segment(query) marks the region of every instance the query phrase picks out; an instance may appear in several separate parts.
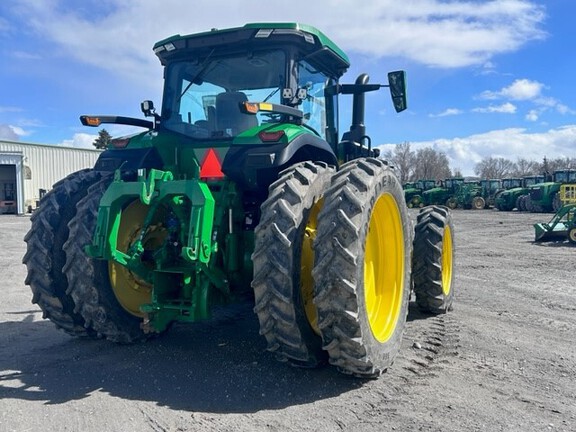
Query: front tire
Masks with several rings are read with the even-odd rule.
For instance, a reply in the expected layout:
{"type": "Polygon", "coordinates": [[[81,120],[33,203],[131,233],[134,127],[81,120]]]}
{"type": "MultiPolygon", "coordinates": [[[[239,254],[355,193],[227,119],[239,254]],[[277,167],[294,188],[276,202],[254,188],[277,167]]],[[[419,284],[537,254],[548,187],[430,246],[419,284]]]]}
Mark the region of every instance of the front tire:
{"type": "Polygon", "coordinates": [[[342,166],[341,170],[333,177],[332,185],[325,195],[325,203],[319,215],[318,233],[315,245],[315,266],[313,272],[315,283],[315,302],[318,312],[318,326],[331,363],[344,373],[367,378],[377,377],[390,367],[399,351],[406,320],[410,290],[411,223],[408,216],[402,189],[392,169],[381,159],[368,158],[354,160],[342,166]]]}
{"type": "Polygon", "coordinates": [[[454,250],[453,226],[451,212],[446,208],[438,206],[424,208],[418,215],[415,230],[412,264],[412,273],[417,304],[422,311],[434,314],[445,313],[451,309],[454,297],[453,282],[454,250]]]}
{"type": "Polygon", "coordinates": [[[571,244],[576,245],[576,226],[572,226],[568,231],[568,233],[567,235],[568,239],[571,244]]]}
{"type": "Polygon", "coordinates": [[[317,217],[323,202],[323,195],[330,183],[334,169],[321,163],[302,162],[282,172],[280,178],[270,186],[268,199],[262,204],[261,220],[255,231],[255,250],[252,256],[254,267],[254,278],[252,284],[255,295],[255,310],[260,323],[260,333],[266,338],[269,351],[274,352],[279,361],[288,361],[295,366],[306,367],[314,367],[327,361],[327,354],[322,349],[322,341],[316,329],[316,311],[312,300],[313,292],[313,282],[311,274],[314,261],[312,243],[316,235],[317,217]]]}
{"type": "Polygon", "coordinates": [[[90,169],[86,169],[72,174],[55,184],[52,190],[42,199],[39,209],[32,214],[31,221],[31,228],[24,239],[27,244],[27,251],[23,259],[28,271],[25,283],[30,286],[33,294],[32,302],[38,305],[43,312],[43,317],[51,320],[56,326],[72,336],[81,337],[96,337],[94,330],[86,324],[82,316],[76,313],[73,299],[67,294],[68,282],[62,270],[66,259],[63,249],[63,245],[69,236],[68,222],[76,215],[76,203],[86,195],[89,186],[95,183],[101,178],[101,174],[90,169]]]}
{"type": "Polygon", "coordinates": [[[481,210],[485,208],[486,204],[484,198],[477,196],[478,197],[474,197],[472,201],[472,208],[475,210],[481,210]]]}

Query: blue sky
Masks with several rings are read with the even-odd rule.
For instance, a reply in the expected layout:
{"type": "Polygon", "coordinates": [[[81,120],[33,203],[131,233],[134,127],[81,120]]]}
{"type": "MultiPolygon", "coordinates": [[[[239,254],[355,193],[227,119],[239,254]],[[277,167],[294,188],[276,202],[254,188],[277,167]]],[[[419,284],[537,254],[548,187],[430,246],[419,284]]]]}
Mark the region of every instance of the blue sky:
{"type": "MultiPolygon", "coordinates": [[[[374,143],[385,150],[406,141],[415,149],[431,145],[447,154],[452,168],[459,168],[466,175],[472,175],[476,163],[486,156],[540,160],[544,157],[576,157],[576,104],[573,79],[576,63],[574,52],[576,4],[573,0],[530,1],[526,0],[466,1],[414,0],[338,0],[253,2],[232,0],[82,0],[4,0],[0,1],[0,139],[90,148],[98,130],[81,126],[78,117],[82,114],[115,114],[140,117],[139,103],[148,98],[160,105],[162,69],[152,50],[154,42],[177,33],[185,34],[261,21],[303,22],[320,28],[347,52],[353,64],[342,82],[353,82],[359,73],[369,72],[372,82],[385,82],[387,71],[405,69],[408,77],[409,110],[396,115],[386,91],[369,94],[366,124],[374,143]]],[[[350,100],[341,101],[342,131],[350,125],[350,100]]],[[[133,132],[123,126],[106,127],[115,136],[133,132]]]]}

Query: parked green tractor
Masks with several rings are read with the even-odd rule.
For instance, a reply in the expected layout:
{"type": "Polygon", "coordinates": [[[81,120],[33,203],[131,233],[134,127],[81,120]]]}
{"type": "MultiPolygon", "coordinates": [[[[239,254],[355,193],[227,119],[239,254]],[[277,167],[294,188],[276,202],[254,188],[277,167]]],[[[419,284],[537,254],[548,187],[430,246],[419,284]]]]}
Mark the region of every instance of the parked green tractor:
{"type": "Polygon", "coordinates": [[[562,203],[559,192],[562,184],[572,184],[576,185],[576,170],[569,170],[558,170],[554,172],[551,181],[546,181],[532,185],[529,190],[524,199],[525,201],[524,206],[528,212],[556,212],[562,207],[562,203]]]}
{"type": "Polygon", "coordinates": [[[418,180],[417,182],[404,184],[404,188],[405,200],[409,208],[420,208],[424,206],[422,195],[423,192],[431,189],[436,187],[436,180],[418,180]]]}
{"type": "Polygon", "coordinates": [[[34,301],[51,321],[71,335],[88,338],[102,337],[121,343],[140,341],[168,330],[173,322],[191,322],[209,318],[215,307],[252,300],[267,347],[281,360],[306,368],[329,362],[345,373],[363,377],[377,377],[391,365],[399,350],[405,326],[412,284],[421,310],[436,314],[449,311],[453,300],[453,229],[450,211],[443,207],[422,208],[413,233],[402,189],[393,169],[378,157],[364,126],[365,94],[388,86],[397,112],[406,109],[405,73],[390,71],[386,85],[369,83],[368,75],[361,74],[353,85],[338,82],[350,64],[344,52],[316,28],[298,24],[277,24],[249,24],[242,27],[167,38],[153,47],[164,68],[164,92],[160,114],[148,100],[140,107],[149,120],[112,116],[81,116],[82,124],[95,127],[108,123],[142,126],[146,132],[114,139],[93,168],[77,172],[56,184],[33,215],[24,258],[34,301]],[[339,95],[352,95],[352,123],[340,140],[338,121],[339,95]]]}
{"type": "Polygon", "coordinates": [[[509,179],[511,183],[507,183],[507,179],[503,179],[503,186],[505,190],[498,194],[495,201],[495,206],[498,210],[505,211],[511,211],[516,208],[519,211],[526,211],[525,206],[525,198],[529,190],[529,187],[535,184],[543,182],[545,176],[540,175],[536,176],[524,176],[519,184],[517,182],[518,179],[509,179]]]}
{"type": "Polygon", "coordinates": [[[440,186],[428,190],[422,193],[423,200],[425,205],[444,205],[451,209],[457,208],[458,204],[457,198],[456,196],[460,186],[464,184],[464,178],[448,178],[443,181],[440,186]]]}
{"type": "Polygon", "coordinates": [[[495,202],[496,195],[502,191],[502,181],[498,179],[486,179],[478,182],[465,182],[458,187],[456,195],[456,199],[459,207],[466,209],[471,209],[478,210],[493,207],[495,202]]]}

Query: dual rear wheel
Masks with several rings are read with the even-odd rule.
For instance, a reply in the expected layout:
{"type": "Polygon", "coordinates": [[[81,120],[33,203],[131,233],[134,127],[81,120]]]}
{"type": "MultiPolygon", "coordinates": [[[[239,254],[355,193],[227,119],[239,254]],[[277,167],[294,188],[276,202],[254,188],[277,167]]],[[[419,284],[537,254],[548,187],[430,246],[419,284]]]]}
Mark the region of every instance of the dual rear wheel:
{"type": "MultiPolygon", "coordinates": [[[[406,320],[411,286],[412,229],[401,187],[393,171],[382,160],[369,158],[350,161],[336,173],[329,167],[308,162],[291,167],[271,186],[269,197],[262,207],[262,217],[256,232],[253,287],[256,295],[255,311],[259,317],[261,331],[268,343],[268,349],[276,354],[279,359],[300,366],[313,367],[327,360],[344,373],[367,378],[379,376],[392,364],[399,350],[406,320]]],[[[416,293],[418,297],[438,297],[437,281],[440,277],[441,293],[446,304],[451,303],[452,256],[453,248],[450,220],[439,227],[435,218],[422,218],[422,227],[414,242],[430,242],[430,231],[441,233],[439,242],[434,237],[434,255],[414,257],[426,261],[419,268],[425,279],[416,293]]],[[[440,211],[446,221],[447,209],[432,207],[420,211],[435,215],[440,211]]],[[[438,313],[448,310],[447,306],[443,308],[422,307],[429,312],[438,313]]],[[[420,246],[420,254],[427,254],[431,251],[420,246]]]]}

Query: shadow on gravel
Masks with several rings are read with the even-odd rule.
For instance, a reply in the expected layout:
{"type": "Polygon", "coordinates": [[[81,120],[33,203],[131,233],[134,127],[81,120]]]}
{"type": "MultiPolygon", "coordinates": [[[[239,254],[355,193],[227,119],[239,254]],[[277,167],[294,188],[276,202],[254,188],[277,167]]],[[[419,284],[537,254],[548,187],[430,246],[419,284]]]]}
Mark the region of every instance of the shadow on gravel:
{"type": "Polygon", "coordinates": [[[73,339],[57,329],[49,321],[38,321],[41,312],[31,311],[21,322],[0,322],[0,398],[12,398],[58,404],[87,397],[94,392],[104,392],[123,399],[149,401],[154,401],[159,405],[181,410],[221,413],[241,412],[246,413],[282,408],[334,397],[363,385],[363,381],[346,377],[331,367],[309,370],[297,369],[278,362],[265,349],[265,341],[258,333],[258,322],[249,305],[208,322],[174,326],[166,335],[146,343],[122,346],[101,340],[87,340],[73,339]]]}

